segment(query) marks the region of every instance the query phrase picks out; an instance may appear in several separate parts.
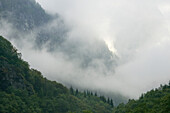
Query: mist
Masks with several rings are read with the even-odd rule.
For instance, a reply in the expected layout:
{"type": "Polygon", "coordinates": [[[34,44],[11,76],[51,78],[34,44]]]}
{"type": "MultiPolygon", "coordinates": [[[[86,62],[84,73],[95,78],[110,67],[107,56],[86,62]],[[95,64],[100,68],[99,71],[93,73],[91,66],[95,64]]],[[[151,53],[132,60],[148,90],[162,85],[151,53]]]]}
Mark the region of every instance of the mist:
{"type": "MultiPolygon", "coordinates": [[[[34,40],[40,28],[35,29],[31,34],[24,35],[17,33],[22,37],[19,42],[17,40],[9,38],[22,54],[24,60],[28,61],[32,68],[37,69],[42,72],[44,76],[51,80],[54,80],[68,86],[72,86],[76,88],[95,91],[112,94],[121,94],[130,98],[138,98],[143,93],[162,84],[167,83],[170,79],[170,69],[169,71],[170,63],[170,20],[170,1],[166,0],[161,1],[159,0],[128,0],[130,1],[122,0],[109,0],[105,1],[99,0],[80,0],[82,1],[76,0],[36,0],[50,15],[59,14],[64,21],[64,25],[58,25],[58,21],[53,21],[53,23],[47,23],[46,28],[49,31],[54,28],[60,29],[67,28],[65,37],[63,42],[55,46],[51,52],[48,48],[49,44],[48,43],[40,49],[34,49],[34,40]],[[54,27],[50,26],[54,25],[54,27]]],[[[0,28],[1,35],[8,37],[10,33],[16,32],[16,30],[12,29],[12,25],[4,21],[2,22],[8,31],[0,28]]]]}

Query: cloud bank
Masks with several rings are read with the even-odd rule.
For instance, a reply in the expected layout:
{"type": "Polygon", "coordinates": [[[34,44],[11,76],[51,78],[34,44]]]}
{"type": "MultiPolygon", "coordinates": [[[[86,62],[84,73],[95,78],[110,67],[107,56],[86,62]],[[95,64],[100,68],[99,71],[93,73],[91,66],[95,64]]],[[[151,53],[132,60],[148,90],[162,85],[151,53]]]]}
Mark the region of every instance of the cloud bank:
{"type": "Polygon", "coordinates": [[[33,49],[32,42],[23,40],[23,46],[19,50],[23,53],[23,58],[30,62],[31,66],[41,71],[47,78],[61,82],[68,86],[71,85],[78,88],[111,93],[119,93],[132,98],[137,98],[140,94],[167,82],[170,80],[170,69],[169,71],[170,63],[170,26],[170,1],[166,0],[161,1],[159,0],[142,0],[144,1],[136,0],[109,0],[105,1],[101,0],[62,0],[37,0],[47,12],[52,14],[59,13],[63,18],[65,23],[70,29],[67,35],[67,39],[59,46],[55,48],[55,52],[49,52],[45,47],[41,50],[33,49]]]}

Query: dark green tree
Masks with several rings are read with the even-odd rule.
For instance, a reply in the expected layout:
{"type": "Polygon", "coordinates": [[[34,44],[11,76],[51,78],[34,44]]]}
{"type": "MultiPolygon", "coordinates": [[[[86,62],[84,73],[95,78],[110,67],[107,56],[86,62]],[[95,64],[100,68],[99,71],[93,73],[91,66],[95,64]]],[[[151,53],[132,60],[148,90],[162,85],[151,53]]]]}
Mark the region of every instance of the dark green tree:
{"type": "Polygon", "coordinates": [[[79,92],[77,88],[76,91],[75,95],[77,96],[79,92]]]}
{"type": "Polygon", "coordinates": [[[113,108],[114,107],[113,100],[111,98],[110,103],[111,107],[113,108]]]}
{"type": "Polygon", "coordinates": [[[73,96],[74,94],[74,90],[71,85],[70,90],[70,92],[73,96]]]}

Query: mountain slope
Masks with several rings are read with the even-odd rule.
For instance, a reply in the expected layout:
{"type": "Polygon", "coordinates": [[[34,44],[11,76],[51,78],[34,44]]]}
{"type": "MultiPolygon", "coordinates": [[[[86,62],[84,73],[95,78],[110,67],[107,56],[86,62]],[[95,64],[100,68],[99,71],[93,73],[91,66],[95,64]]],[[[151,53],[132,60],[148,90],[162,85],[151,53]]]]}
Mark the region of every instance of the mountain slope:
{"type": "Polygon", "coordinates": [[[49,21],[51,17],[42,9],[40,5],[33,0],[0,0],[0,19],[4,19],[11,23],[19,30],[23,31],[27,31],[39,26],[43,25],[43,24],[48,22],[49,21]]]}
{"type": "Polygon", "coordinates": [[[158,88],[154,90],[152,90],[146,93],[147,94],[142,94],[140,98],[137,100],[128,100],[130,101],[126,104],[121,104],[114,109],[113,113],[170,113],[170,83],[169,81],[169,85],[166,85],[162,86],[162,85],[158,88]]]}
{"type": "Polygon", "coordinates": [[[0,112],[5,113],[12,113],[10,112],[17,113],[30,113],[28,112],[34,113],[32,112],[41,113],[62,113],[73,112],[80,113],[84,112],[89,113],[87,112],[102,113],[110,113],[112,110],[112,106],[105,101],[103,101],[103,99],[88,93],[87,94],[82,93],[77,90],[76,91],[68,89],[61,84],[58,83],[54,81],[50,81],[43,77],[41,73],[35,69],[31,69],[29,68],[29,64],[21,59],[21,54],[16,52],[18,51],[7,41],[7,40],[0,36],[0,112]]]}
{"type": "MultiPolygon", "coordinates": [[[[44,46],[47,42],[53,44],[48,44],[51,45],[57,44],[61,43],[66,35],[67,29],[64,24],[63,20],[61,19],[59,15],[51,15],[45,12],[45,10],[34,0],[0,0],[0,25],[4,27],[0,28],[3,30],[6,25],[6,24],[10,24],[13,28],[10,29],[13,29],[8,31],[9,28],[6,28],[8,33],[8,38],[17,38],[24,39],[28,37],[30,38],[35,37],[31,40],[35,40],[35,45],[36,47],[40,47],[44,46]],[[24,36],[26,35],[32,35],[30,36],[24,36]],[[5,22],[5,26],[4,24],[5,22]]],[[[50,46],[49,49],[54,47],[52,47],[50,46]]]]}

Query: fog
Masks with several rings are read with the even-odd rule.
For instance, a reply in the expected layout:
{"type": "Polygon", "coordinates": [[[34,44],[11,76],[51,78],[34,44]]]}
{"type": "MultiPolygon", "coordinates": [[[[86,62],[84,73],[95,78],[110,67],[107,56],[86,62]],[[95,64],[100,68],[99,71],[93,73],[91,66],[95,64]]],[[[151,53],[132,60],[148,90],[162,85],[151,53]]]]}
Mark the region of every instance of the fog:
{"type": "MultiPolygon", "coordinates": [[[[81,89],[86,89],[108,93],[117,93],[132,98],[137,98],[143,93],[154,88],[159,87],[159,85],[167,83],[170,79],[170,50],[170,1],[166,0],[124,0],[109,0],[105,1],[101,0],[50,0],[37,0],[46,11],[51,14],[59,14],[63,19],[65,24],[69,29],[66,36],[65,34],[66,40],[61,45],[57,46],[53,52],[49,51],[47,48],[48,44],[40,50],[34,49],[33,41],[37,34],[38,29],[35,29],[34,33],[25,35],[21,45],[15,40],[10,39],[23,55],[23,59],[29,62],[32,67],[41,71],[45,77],[51,80],[55,80],[62,83],[67,86],[72,86],[81,89]],[[32,37],[31,39],[25,37],[32,37]]],[[[1,34],[7,37],[12,32],[14,32],[11,25],[5,22],[3,22],[8,31],[1,29],[1,34]]],[[[50,29],[50,25],[46,28],[46,29],[50,29]]]]}

